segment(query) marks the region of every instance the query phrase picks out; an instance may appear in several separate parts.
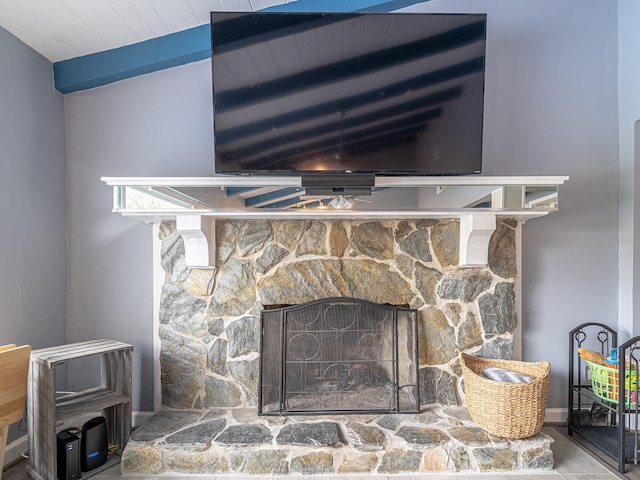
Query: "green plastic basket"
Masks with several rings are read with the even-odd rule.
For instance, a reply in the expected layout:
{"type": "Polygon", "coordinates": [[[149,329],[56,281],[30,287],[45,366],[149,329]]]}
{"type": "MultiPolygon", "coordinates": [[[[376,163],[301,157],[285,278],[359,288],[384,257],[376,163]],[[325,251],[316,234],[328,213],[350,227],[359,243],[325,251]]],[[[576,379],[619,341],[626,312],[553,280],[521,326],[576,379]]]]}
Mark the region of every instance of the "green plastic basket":
{"type": "MultiPolygon", "coordinates": [[[[592,384],[592,388],[595,395],[604,400],[611,403],[619,404],[619,390],[620,386],[619,377],[619,369],[598,364],[585,360],[588,366],[592,384]]],[[[627,393],[625,396],[625,404],[628,406],[637,406],[637,376],[636,372],[627,370],[625,374],[624,388],[627,393]],[[631,397],[627,394],[631,391],[631,397]]]]}

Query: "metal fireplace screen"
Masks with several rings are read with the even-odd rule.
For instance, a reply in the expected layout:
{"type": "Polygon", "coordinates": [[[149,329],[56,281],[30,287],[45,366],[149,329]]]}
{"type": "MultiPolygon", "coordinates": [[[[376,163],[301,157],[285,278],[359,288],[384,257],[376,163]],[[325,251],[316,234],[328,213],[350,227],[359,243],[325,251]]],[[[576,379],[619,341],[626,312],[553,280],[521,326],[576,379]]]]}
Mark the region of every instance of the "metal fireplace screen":
{"type": "Polygon", "coordinates": [[[383,413],[418,412],[419,406],[417,355],[417,310],[372,303],[364,300],[331,298],[300,305],[262,311],[261,364],[259,386],[259,414],[266,415],[296,414],[383,413]]]}

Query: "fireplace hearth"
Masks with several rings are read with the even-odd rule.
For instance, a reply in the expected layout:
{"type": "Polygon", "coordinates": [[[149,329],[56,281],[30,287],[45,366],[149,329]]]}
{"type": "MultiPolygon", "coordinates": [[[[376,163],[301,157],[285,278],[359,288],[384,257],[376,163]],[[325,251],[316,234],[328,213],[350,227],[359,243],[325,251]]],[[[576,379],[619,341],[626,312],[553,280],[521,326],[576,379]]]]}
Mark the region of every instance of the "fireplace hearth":
{"type": "MultiPolygon", "coordinates": [[[[458,264],[459,223],[456,219],[382,220],[220,220],[216,222],[216,269],[187,269],[183,242],[173,223],[163,223],[160,229],[162,265],[167,273],[161,296],[159,326],[162,399],[163,410],[131,438],[123,455],[122,472],[149,475],[161,473],[261,475],[340,474],[380,474],[449,471],[507,471],[552,468],[551,440],[543,435],[515,442],[485,434],[468,417],[458,356],[461,351],[485,357],[511,358],[518,319],[515,298],[517,220],[500,220],[490,242],[488,267],[460,268],[458,264]],[[321,296],[352,302],[326,305],[322,340],[315,339],[318,313],[307,310],[301,320],[293,315],[289,349],[297,363],[331,393],[397,384],[399,401],[389,403],[390,396],[367,394],[366,398],[387,398],[363,413],[339,414],[344,404],[336,403],[324,410],[324,398],[309,403],[321,414],[276,412],[281,402],[294,411],[292,397],[278,397],[281,379],[269,380],[265,389],[259,383],[262,354],[272,355],[267,363],[282,372],[283,330],[273,335],[274,348],[262,346],[261,317],[267,305],[303,306],[321,296]],[[397,304],[396,325],[373,313],[346,316],[378,320],[379,330],[364,326],[365,320],[353,330],[335,324],[337,310],[368,309],[368,302],[387,308],[397,304]],[[334,338],[342,334],[347,355],[324,358],[326,369],[305,360],[315,357],[308,352],[337,353],[334,338]],[[264,409],[276,413],[258,416],[259,396],[264,409]],[[384,346],[394,335],[399,340],[395,347],[384,346]],[[419,402],[419,412],[401,410],[414,408],[414,401],[419,402]],[[376,349],[382,358],[372,359],[369,355],[376,349]]],[[[317,384],[293,380],[294,393],[317,384]]]]}
{"type": "Polygon", "coordinates": [[[526,439],[512,440],[487,434],[472,422],[465,407],[445,407],[435,404],[413,414],[298,416],[258,416],[255,409],[243,408],[160,412],[144,425],[135,430],[123,453],[121,468],[123,474],[144,475],[229,475],[235,478],[252,478],[256,475],[299,478],[303,475],[356,475],[361,478],[379,479],[390,474],[417,475],[432,472],[493,472],[544,471],[553,468],[552,438],[542,433],[526,439]]]}
{"type": "Polygon", "coordinates": [[[330,298],[282,308],[263,310],[261,318],[261,354],[258,411],[263,415],[384,413],[406,413],[419,412],[417,320],[417,310],[386,305],[351,298],[330,298]]]}

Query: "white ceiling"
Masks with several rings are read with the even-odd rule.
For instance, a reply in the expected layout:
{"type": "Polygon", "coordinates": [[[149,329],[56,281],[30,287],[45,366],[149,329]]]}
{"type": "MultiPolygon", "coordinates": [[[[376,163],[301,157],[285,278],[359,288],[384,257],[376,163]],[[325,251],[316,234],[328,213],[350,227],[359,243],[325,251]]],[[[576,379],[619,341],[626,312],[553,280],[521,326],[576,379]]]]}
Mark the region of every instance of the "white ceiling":
{"type": "Polygon", "coordinates": [[[208,23],[210,11],[255,11],[282,4],[291,3],[296,0],[0,0],[0,25],[52,62],[64,60],[140,42],[208,23]]]}

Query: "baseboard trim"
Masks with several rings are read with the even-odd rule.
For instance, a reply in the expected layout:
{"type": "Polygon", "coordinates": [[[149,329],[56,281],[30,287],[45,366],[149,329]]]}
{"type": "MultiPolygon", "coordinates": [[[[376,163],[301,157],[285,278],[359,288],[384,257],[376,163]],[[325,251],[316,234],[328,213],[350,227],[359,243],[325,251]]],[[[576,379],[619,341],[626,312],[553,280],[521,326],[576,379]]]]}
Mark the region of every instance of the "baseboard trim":
{"type": "Polygon", "coordinates": [[[28,447],[27,436],[25,435],[12,442],[6,446],[4,462],[3,469],[14,464],[22,458],[22,452],[27,450],[28,447]]]}
{"type": "MultiPolygon", "coordinates": [[[[28,438],[26,434],[21,437],[8,444],[5,451],[5,455],[3,469],[14,464],[23,458],[22,453],[28,451],[28,438]]],[[[62,424],[57,426],[57,430],[61,430],[75,426],[81,425],[85,422],[94,417],[101,414],[98,412],[94,412],[77,417],[62,424]]],[[[136,427],[145,423],[154,415],[155,412],[147,411],[132,412],[132,426],[136,427]]]]}
{"type": "Polygon", "coordinates": [[[152,411],[139,411],[132,413],[132,425],[134,428],[144,424],[156,413],[152,411]]]}
{"type": "Polygon", "coordinates": [[[568,418],[568,408],[547,408],[545,412],[545,417],[544,424],[560,424],[564,425],[567,424],[568,418]]]}

